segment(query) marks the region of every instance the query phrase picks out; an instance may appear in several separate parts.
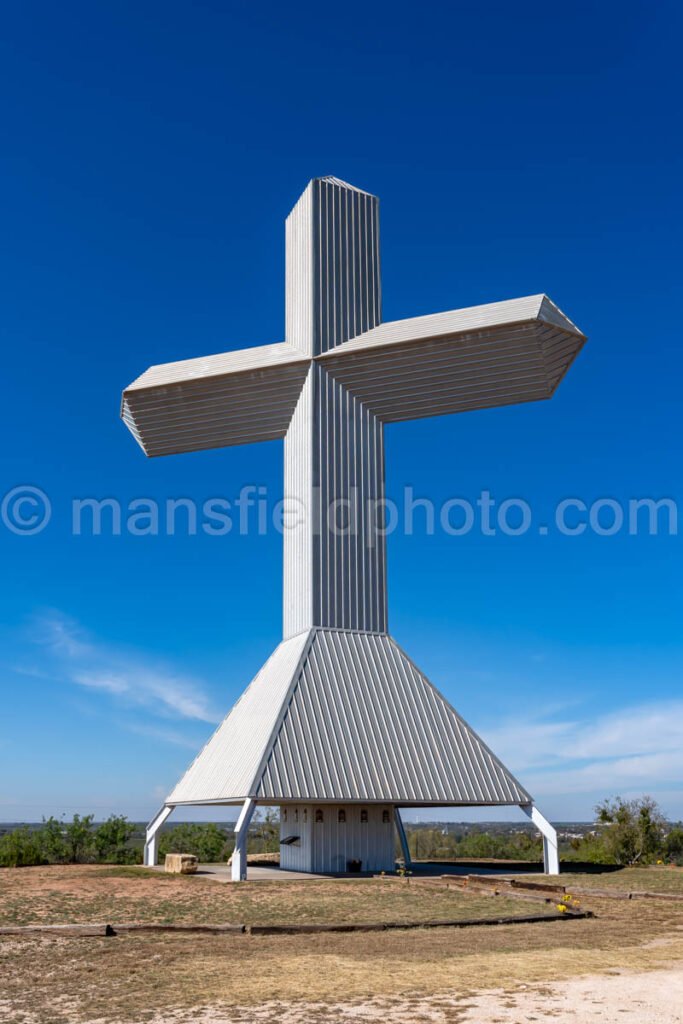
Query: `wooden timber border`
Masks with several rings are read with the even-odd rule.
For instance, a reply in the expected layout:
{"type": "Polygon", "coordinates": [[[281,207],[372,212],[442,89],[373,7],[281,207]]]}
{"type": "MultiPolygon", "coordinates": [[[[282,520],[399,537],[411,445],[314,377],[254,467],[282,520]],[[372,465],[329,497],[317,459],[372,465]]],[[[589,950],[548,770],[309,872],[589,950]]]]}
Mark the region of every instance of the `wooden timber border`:
{"type": "Polygon", "coordinates": [[[232,924],[167,924],[159,923],[83,924],[10,926],[0,927],[0,936],[20,936],[47,935],[55,937],[112,937],[120,934],[141,933],[186,933],[206,935],[224,934],[241,934],[258,936],[333,933],[376,932],[392,930],[407,930],[533,924],[595,917],[591,911],[552,914],[464,919],[450,919],[421,922],[396,922],[317,924],[273,924],[254,925],[232,924]]]}
{"type": "MultiPolygon", "coordinates": [[[[446,875],[440,876],[440,880],[449,886],[473,893],[542,899],[546,901],[556,900],[560,903],[568,891],[568,887],[560,883],[529,881],[517,878],[510,879],[492,875],[471,875],[462,876],[446,875]]],[[[654,899],[675,902],[683,902],[683,893],[662,893],[646,891],[618,891],[607,889],[587,888],[573,885],[569,887],[570,894],[586,898],[612,899],[619,900],[654,899]]]]}

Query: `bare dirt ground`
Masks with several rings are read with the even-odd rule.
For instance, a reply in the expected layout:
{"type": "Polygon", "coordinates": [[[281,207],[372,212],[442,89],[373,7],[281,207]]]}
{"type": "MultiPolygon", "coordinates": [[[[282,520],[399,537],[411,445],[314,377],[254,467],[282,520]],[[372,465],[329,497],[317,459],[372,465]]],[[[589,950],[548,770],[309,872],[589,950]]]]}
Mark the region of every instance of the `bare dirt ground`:
{"type": "MultiPolygon", "coordinates": [[[[6,937],[0,940],[0,1020],[12,1024],[245,1024],[268,1022],[306,1024],[372,1022],[455,1024],[514,1024],[530,1021],[679,1024],[683,999],[683,903],[664,899],[612,900],[595,897],[583,902],[598,914],[595,919],[468,929],[280,936],[157,934],[126,933],[113,938],[6,937]]],[[[195,921],[213,912],[226,921],[226,905],[243,917],[247,909],[272,919],[275,911],[291,920],[301,901],[300,914],[344,914],[372,920],[396,898],[396,908],[416,920],[443,915],[443,906],[484,907],[497,913],[503,897],[476,897],[415,880],[409,886],[377,879],[340,882],[274,883],[269,897],[264,882],[231,887],[199,880],[175,879],[155,883],[146,876],[79,868],[0,871],[0,915],[64,919],[64,897],[70,910],[90,911],[103,899],[107,908],[120,904],[122,919],[131,920],[134,902],[142,912],[157,913],[153,905],[179,899],[187,916],[193,899],[195,921]],[[233,890],[237,904],[223,904],[233,890]]],[[[683,890],[683,871],[665,870],[625,875],[624,889],[658,890],[657,880],[666,878],[669,890],[683,890]]],[[[520,901],[518,912],[525,915],[535,908],[520,901]]]]}
{"type": "MultiPolygon", "coordinates": [[[[280,1024],[319,1024],[323,1021],[338,1021],[347,1024],[457,1024],[518,1024],[522,1022],[545,1021],[561,1024],[676,1024],[683,1022],[683,968],[676,968],[655,972],[614,972],[610,975],[590,975],[575,979],[569,984],[520,985],[515,991],[493,990],[468,996],[446,995],[430,997],[367,1000],[340,1004],[293,1004],[271,1003],[256,1007],[227,1010],[207,1008],[191,1018],[193,1024],[240,1024],[276,1021],[280,1024]]],[[[180,1014],[154,1018],[153,1024],[188,1024],[190,1018],[180,1014]]]]}

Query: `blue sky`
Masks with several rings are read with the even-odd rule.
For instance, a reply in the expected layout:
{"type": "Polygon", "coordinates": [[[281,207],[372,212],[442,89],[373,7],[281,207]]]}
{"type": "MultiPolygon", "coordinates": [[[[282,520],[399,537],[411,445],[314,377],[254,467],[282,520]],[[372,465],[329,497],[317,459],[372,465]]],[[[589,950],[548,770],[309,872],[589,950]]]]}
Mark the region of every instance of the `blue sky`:
{"type": "MultiPolygon", "coordinates": [[[[561,499],[681,499],[680,182],[680,9],[674,4],[344,4],[140,3],[6,6],[0,31],[1,155],[0,333],[3,357],[2,495],[23,484],[49,495],[53,517],[41,533],[19,536],[0,523],[2,708],[0,735],[0,820],[79,811],[147,818],[278,641],[280,632],[281,538],[274,531],[223,536],[72,536],[71,502],[79,498],[232,498],[249,483],[278,499],[283,475],[278,442],[148,462],[117,419],[120,390],[150,364],[283,339],[284,218],[311,176],[331,173],[381,196],[384,317],[392,319],[545,291],[589,334],[589,343],[552,402],[395,425],[387,430],[388,491],[398,499],[406,485],[432,500],[523,497],[545,522],[561,499]]],[[[683,817],[683,723],[680,542],[677,535],[558,535],[426,535],[389,538],[390,623],[400,644],[495,748],[554,819],[586,818],[599,796],[651,792],[672,817],[683,817]]]]}

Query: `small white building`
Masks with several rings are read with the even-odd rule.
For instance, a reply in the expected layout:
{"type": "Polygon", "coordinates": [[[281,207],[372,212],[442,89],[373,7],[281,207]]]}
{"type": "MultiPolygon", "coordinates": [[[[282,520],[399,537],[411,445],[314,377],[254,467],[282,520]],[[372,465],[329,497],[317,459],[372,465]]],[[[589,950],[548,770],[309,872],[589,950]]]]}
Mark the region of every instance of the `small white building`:
{"type": "Polygon", "coordinates": [[[280,808],[281,868],[305,872],[322,873],[371,872],[394,871],[396,861],[395,846],[394,809],[389,805],[367,804],[318,804],[286,804],[280,808]]]}

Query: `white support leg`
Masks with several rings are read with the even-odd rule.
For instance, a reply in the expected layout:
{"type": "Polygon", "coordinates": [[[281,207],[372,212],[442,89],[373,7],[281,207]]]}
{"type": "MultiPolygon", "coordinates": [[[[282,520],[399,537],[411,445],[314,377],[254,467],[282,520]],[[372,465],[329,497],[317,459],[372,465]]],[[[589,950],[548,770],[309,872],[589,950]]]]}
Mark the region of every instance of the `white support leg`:
{"type": "Polygon", "coordinates": [[[174,810],[173,806],[164,805],[154,818],[150,822],[147,828],[144,850],[144,864],[147,866],[155,866],[157,862],[157,833],[160,828],[174,810]]]}
{"type": "Polygon", "coordinates": [[[232,856],[232,882],[247,880],[247,838],[249,826],[253,815],[256,804],[252,798],[248,798],[244,803],[234,828],[235,838],[235,846],[232,856]]]}
{"type": "Polygon", "coordinates": [[[522,805],[522,809],[537,827],[541,833],[543,840],[544,870],[546,874],[556,875],[560,873],[557,833],[555,829],[533,803],[528,805],[522,805]]]}
{"type": "Polygon", "coordinates": [[[406,869],[409,869],[412,863],[406,834],[403,822],[401,817],[399,808],[394,808],[394,812],[395,822],[400,844],[406,869]]]}

